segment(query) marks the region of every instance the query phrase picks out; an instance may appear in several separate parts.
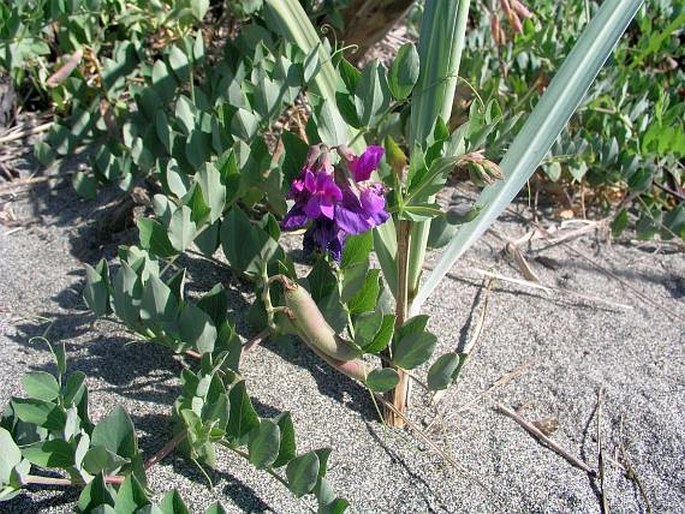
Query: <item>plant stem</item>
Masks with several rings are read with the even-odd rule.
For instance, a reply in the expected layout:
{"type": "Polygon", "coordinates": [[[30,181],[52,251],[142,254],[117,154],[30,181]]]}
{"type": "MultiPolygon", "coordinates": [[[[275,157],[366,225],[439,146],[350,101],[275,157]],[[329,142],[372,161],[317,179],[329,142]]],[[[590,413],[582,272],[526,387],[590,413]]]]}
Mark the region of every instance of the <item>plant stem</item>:
{"type": "Polygon", "coordinates": [[[151,467],[162,460],[174,450],[177,445],[181,442],[187,437],[187,431],[182,431],[175,436],[163,447],[158,451],[144,463],[145,471],[151,467]]]}
{"type": "MultiPolygon", "coordinates": [[[[408,260],[408,254],[410,246],[410,236],[412,225],[408,220],[398,220],[396,225],[398,250],[397,251],[397,286],[395,332],[397,334],[399,329],[406,320],[409,307],[408,260]]],[[[387,393],[387,401],[393,405],[394,409],[389,409],[386,404],[384,411],[385,422],[390,426],[400,428],[405,426],[405,418],[397,414],[397,412],[403,415],[406,409],[409,391],[409,377],[405,370],[392,366],[398,373],[400,381],[393,390],[387,393]]]]}
{"type": "MultiPolygon", "coordinates": [[[[69,478],[55,477],[48,477],[37,475],[27,475],[23,478],[24,484],[30,484],[50,486],[61,486],[65,487],[82,485],[82,481],[73,481],[69,478]]],[[[106,476],[104,479],[106,483],[118,485],[124,482],[125,477],[123,476],[113,475],[115,476],[106,476]]]]}
{"type": "MultiPolygon", "coordinates": [[[[227,449],[249,461],[249,455],[245,452],[231,446],[225,441],[219,441],[218,444],[223,447],[227,449]]],[[[287,488],[289,489],[289,486],[286,480],[277,473],[271,468],[267,467],[262,469],[265,471],[287,488]]]]}

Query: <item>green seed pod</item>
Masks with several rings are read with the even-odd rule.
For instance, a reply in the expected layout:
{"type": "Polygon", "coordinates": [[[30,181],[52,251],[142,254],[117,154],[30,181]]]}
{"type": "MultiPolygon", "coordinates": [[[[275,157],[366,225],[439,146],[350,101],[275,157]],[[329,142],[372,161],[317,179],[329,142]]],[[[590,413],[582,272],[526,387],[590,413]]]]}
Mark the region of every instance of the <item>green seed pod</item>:
{"type": "Polygon", "coordinates": [[[315,353],[329,364],[340,372],[351,378],[358,380],[365,384],[368,376],[375,367],[360,359],[355,359],[347,361],[343,361],[335,359],[325,354],[313,346],[309,346],[315,353]]]}
{"type": "Polygon", "coordinates": [[[315,302],[306,289],[283,277],[284,295],[289,318],[299,335],[309,346],[338,361],[351,361],[360,355],[359,350],[351,343],[338,336],[335,331],[327,322],[315,302]]]}

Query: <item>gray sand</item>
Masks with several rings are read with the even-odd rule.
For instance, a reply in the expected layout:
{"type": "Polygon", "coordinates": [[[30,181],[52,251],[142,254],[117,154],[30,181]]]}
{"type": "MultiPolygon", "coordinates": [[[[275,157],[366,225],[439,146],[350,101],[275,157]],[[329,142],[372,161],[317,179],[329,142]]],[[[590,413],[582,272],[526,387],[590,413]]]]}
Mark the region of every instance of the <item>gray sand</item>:
{"type": "MultiPolygon", "coordinates": [[[[685,260],[682,254],[648,246],[609,244],[590,233],[569,243],[679,318],[670,315],[597,269],[562,244],[540,254],[558,260],[561,267],[554,271],[530,261],[543,282],[632,307],[629,311],[561,292],[548,293],[502,280],[494,282],[481,337],[458,385],[448,392],[436,411],[426,406],[430,399],[415,386],[410,416],[440,448],[467,470],[467,476],[457,471],[411,431],[385,429],[379,422],[365,390],[329,369],[298,341],[287,344],[268,343],[243,357],[242,370],[261,416],[270,416],[287,409],[293,412],[300,451],[329,446],[334,450],[329,478],[336,491],[350,500],[355,512],[601,512],[597,481],[541,445],[512,420],[492,409],[497,402],[516,409],[529,421],[555,417],[559,426],[551,437],[572,454],[597,467],[597,451],[595,410],[597,390],[604,389],[601,424],[605,451],[605,493],[611,512],[648,512],[636,483],[626,478],[626,458],[640,482],[654,513],[685,511],[685,366],[684,362],[685,260]],[[495,382],[514,369],[523,374],[482,395],[495,382]]],[[[112,321],[95,321],[80,298],[84,277],[82,262],[113,255],[116,245],[135,239],[134,231],[113,237],[97,237],[91,219],[95,204],[78,200],[68,187],[51,194],[44,184],[9,201],[19,220],[42,215],[41,222],[17,231],[0,225],[0,399],[4,405],[12,395],[20,395],[20,376],[29,369],[54,369],[44,343],[30,338],[45,332],[53,343],[66,342],[70,370],[82,369],[88,376],[93,418],[98,419],[119,403],[131,413],[147,456],[169,440],[168,413],[177,393],[180,368],[167,351],[153,345],[127,344],[131,337],[112,321]]],[[[229,512],[306,512],[306,507],[268,476],[255,471],[232,455],[220,453],[218,472],[210,474],[215,486],[209,491],[200,472],[173,455],[151,470],[150,485],[158,494],[176,486],[194,513],[219,499],[229,512]]],[[[432,329],[441,339],[440,353],[453,349],[472,318],[476,319],[483,303],[474,302],[483,286],[475,267],[521,279],[521,275],[501,253],[503,243],[489,233],[462,259],[426,305],[432,329]]],[[[78,492],[34,489],[0,506],[6,513],[67,512],[78,492]]],[[[198,261],[187,261],[193,275],[208,285],[221,280],[232,286],[230,277],[198,261]]],[[[497,224],[496,230],[514,240],[528,230],[521,222],[509,221],[497,224]]],[[[415,371],[424,378],[426,368],[415,371]]]]}

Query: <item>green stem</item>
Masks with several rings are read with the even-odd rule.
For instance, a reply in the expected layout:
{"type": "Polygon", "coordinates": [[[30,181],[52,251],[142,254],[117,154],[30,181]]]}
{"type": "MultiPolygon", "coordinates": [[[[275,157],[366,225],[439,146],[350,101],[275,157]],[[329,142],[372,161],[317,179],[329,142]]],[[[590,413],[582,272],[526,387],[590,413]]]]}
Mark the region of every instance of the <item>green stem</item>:
{"type": "MultiPolygon", "coordinates": [[[[231,446],[228,442],[222,440],[217,443],[221,446],[231,451],[237,455],[249,461],[249,454],[243,451],[238,449],[231,446]]],[[[278,481],[287,488],[289,489],[289,485],[287,481],[277,473],[272,468],[268,467],[262,469],[278,481]]]]}
{"type": "MultiPolygon", "coordinates": [[[[409,307],[408,266],[408,250],[410,246],[412,224],[406,220],[398,220],[396,225],[398,246],[397,259],[397,286],[395,332],[397,334],[399,329],[406,320],[409,307]]],[[[394,409],[385,408],[385,420],[388,425],[395,427],[403,427],[405,423],[403,419],[397,416],[395,410],[403,413],[406,408],[409,388],[409,378],[405,371],[393,366],[400,378],[398,385],[386,395],[388,402],[393,404],[394,409]]]]}

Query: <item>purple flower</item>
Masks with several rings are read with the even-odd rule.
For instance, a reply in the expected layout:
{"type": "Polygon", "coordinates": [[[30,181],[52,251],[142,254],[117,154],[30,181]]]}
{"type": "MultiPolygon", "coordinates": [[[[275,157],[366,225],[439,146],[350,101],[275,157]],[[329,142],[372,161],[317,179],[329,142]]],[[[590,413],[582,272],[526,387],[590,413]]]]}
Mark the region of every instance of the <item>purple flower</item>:
{"type": "Polygon", "coordinates": [[[336,206],[336,211],[335,218],[342,230],[349,234],[359,234],[365,232],[387,220],[389,215],[385,210],[385,200],[382,194],[382,188],[378,185],[366,186],[355,192],[351,187],[344,188],[342,202],[336,206]]]}
{"type": "Polygon", "coordinates": [[[374,145],[368,147],[362,155],[358,157],[353,157],[349,163],[349,167],[353,174],[355,180],[358,182],[369,180],[371,174],[378,166],[384,154],[384,148],[379,146],[372,146],[374,145]]]}
{"type": "Polygon", "coordinates": [[[333,219],[335,203],[342,200],[342,192],[331,176],[324,172],[320,172],[316,176],[311,170],[307,170],[305,174],[304,185],[310,196],[304,209],[308,217],[315,219],[321,216],[325,216],[326,218],[333,219]]]}
{"type": "Polygon", "coordinates": [[[284,230],[295,230],[309,225],[305,233],[303,244],[305,254],[309,254],[316,250],[330,254],[336,261],[340,260],[346,235],[363,233],[386,221],[390,216],[385,210],[385,200],[383,196],[383,187],[379,184],[358,184],[368,181],[372,172],[376,169],[383,155],[383,147],[371,146],[359,158],[346,148],[339,148],[338,152],[347,164],[349,172],[343,170],[333,173],[329,151],[323,147],[312,147],[299,177],[293,181],[287,197],[295,202],[280,224],[284,230]]]}

